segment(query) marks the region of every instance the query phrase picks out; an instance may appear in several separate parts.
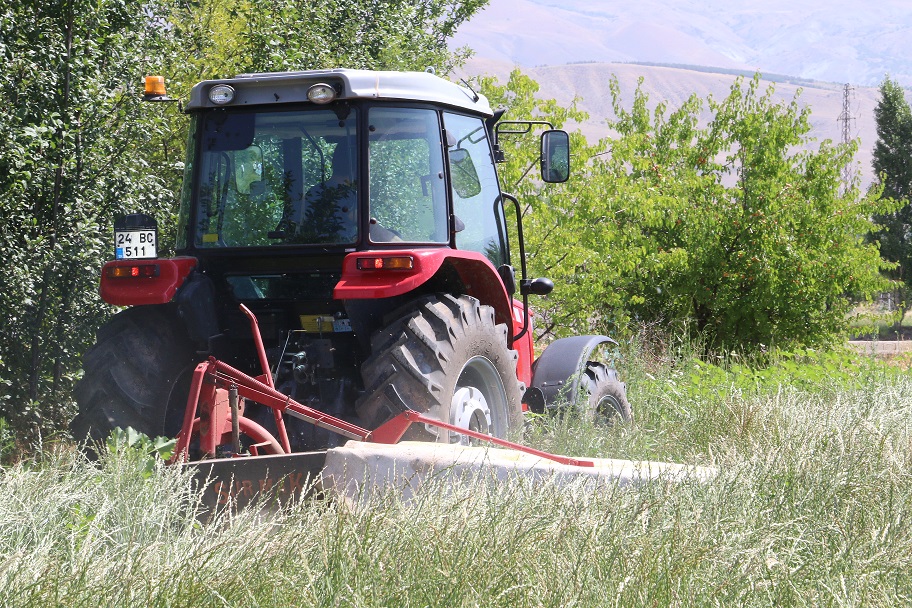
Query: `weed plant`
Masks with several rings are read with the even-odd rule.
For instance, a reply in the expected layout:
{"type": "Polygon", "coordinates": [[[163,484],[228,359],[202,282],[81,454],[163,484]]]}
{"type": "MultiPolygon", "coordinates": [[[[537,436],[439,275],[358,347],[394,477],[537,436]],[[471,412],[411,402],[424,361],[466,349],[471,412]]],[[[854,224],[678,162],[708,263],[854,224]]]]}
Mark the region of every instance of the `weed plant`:
{"type": "Polygon", "coordinates": [[[577,455],[668,460],[716,466],[719,474],[709,482],[659,480],[636,488],[532,485],[522,483],[429,485],[407,504],[392,491],[360,504],[330,499],[308,499],[277,513],[223,513],[205,525],[197,520],[197,498],[184,472],[159,465],[147,468],[148,453],[119,449],[92,465],[73,452],[54,453],[3,470],[0,483],[0,605],[7,606],[831,606],[912,606],[912,378],[900,368],[836,353],[801,352],[772,355],[762,367],[732,356],[702,361],[685,345],[659,356],[638,353],[640,364],[627,375],[636,418],[632,424],[607,428],[575,415],[537,420],[526,439],[538,447],[577,455]]]}

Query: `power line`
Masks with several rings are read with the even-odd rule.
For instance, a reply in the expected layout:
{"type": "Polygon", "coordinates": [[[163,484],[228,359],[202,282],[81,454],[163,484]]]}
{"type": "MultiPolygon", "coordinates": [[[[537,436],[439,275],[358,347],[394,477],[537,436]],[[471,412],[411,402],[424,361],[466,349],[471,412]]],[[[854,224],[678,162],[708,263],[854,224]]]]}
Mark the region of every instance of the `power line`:
{"type": "MultiPolygon", "coordinates": [[[[851,109],[853,104],[854,87],[847,83],[844,86],[842,111],[837,120],[842,123],[842,144],[847,145],[854,139],[853,132],[853,124],[856,119],[851,109]]],[[[845,187],[848,188],[854,177],[854,164],[853,159],[849,159],[843,169],[843,182],[845,187]]]]}

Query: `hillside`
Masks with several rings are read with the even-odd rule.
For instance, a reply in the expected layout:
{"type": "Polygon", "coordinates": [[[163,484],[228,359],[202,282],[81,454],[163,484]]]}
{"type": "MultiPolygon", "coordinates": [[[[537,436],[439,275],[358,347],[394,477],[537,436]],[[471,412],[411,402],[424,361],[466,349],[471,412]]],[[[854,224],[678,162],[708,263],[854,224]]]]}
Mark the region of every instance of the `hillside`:
{"type": "MultiPolygon", "coordinates": [[[[714,73],[690,69],[618,63],[588,63],[582,64],[539,66],[522,70],[541,85],[540,96],[568,103],[576,96],[583,98],[579,106],[590,115],[590,120],[579,126],[590,141],[611,135],[604,121],[612,116],[609,80],[612,74],[619,80],[624,101],[631,102],[638,79],[644,78],[643,87],[653,103],[666,99],[670,108],[676,108],[694,92],[702,98],[712,95],[717,98],[726,96],[735,77],[731,74],[714,73]]],[[[811,106],[812,136],[819,141],[826,139],[837,141],[842,139],[842,123],[838,120],[843,108],[843,84],[809,82],[800,86],[783,82],[776,85],[776,94],[785,100],[790,100],[798,89],[802,90],[799,102],[811,106]]],[[[874,179],[871,164],[873,147],[876,140],[876,128],[873,112],[879,95],[876,87],[857,87],[853,89],[851,111],[854,118],[851,127],[852,136],[860,138],[860,148],[856,158],[864,183],[868,184],[874,179]]],[[[469,60],[461,75],[487,74],[504,80],[514,65],[509,62],[486,59],[479,56],[469,60]]]]}
{"type": "Polygon", "coordinates": [[[871,3],[848,0],[744,0],[734,3],[724,0],[642,0],[624,3],[588,0],[491,0],[489,5],[461,27],[453,42],[457,46],[468,45],[481,57],[525,66],[554,65],[578,62],[646,62],[713,66],[788,74],[804,78],[874,87],[888,74],[907,86],[912,85],[912,55],[908,51],[908,41],[912,26],[912,3],[905,0],[881,0],[871,3]]]}

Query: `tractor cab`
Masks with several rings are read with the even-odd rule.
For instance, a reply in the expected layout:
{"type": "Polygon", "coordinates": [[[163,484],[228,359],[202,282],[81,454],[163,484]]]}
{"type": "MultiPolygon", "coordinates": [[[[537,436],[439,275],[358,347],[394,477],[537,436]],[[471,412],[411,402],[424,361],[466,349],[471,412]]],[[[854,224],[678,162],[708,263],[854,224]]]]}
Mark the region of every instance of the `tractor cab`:
{"type": "MultiPolygon", "coordinates": [[[[218,325],[243,333],[246,322],[235,308],[241,302],[263,316],[266,342],[281,343],[292,329],[353,327],[363,352],[385,314],[426,292],[466,293],[495,308],[499,322],[510,322],[514,316],[510,297],[516,288],[511,262],[509,231],[496,169],[498,121],[484,96],[429,73],[377,72],[341,69],[273,74],[251,74],[197,84],[185,109],[191,118],[176,244],[178,255],[194,259],[215,292],[218,325]],[[399,253],[385,257],[357,257],[358,252],[399,253]]],[[[542,176],[547,181],[564,181],[570,164],[565,132],[549,130],[542,137],[542,176]]],[[[209,321],[210,313],[187,301],[182,305],[200,344],[227,333],[209,321]]],[[[513,134],[517,124],[532,125],[505,121],[513,134]]]]}
{"type": "Polygon", "coordinates": [[[479,252],[496,267],[509,262],[508,241],[487,120],[493,115],[485,97],[429,74],[334,70],[276,75],[253,74],[222,81],[205,81],[194,87],[187,111],[192,115],[177,250],[183,254],[204,256],[228,250],[315,251],[337,252],[408,247],[444,247],[479,252]]]}

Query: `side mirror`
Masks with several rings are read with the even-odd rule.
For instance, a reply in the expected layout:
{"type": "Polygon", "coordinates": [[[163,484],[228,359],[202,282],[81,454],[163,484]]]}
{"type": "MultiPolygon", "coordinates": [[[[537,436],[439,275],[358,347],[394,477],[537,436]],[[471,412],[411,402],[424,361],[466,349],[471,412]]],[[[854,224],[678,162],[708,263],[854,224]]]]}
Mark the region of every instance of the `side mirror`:
{"type": "Polygon", "coordinates": [[[235,171],[235,179],[237,191],[242,194],[251,194],[251,184],[262,181],[263,173],[263,154],[260,147],[255,145],[242,150],[235,152],[234,156],[236,170],[235,171]]]}
{"type": "Polygon", "coordinates": [[[521,281],[520,286],[520,291],[522,295],[547,295],[551,293],[554,287],[554,283],[549,278],[541,278],[521,281]]]}
{"type": "Polygon", "coordinates": [[[561,183],[568,180],[570,173],[570,152],[569,135],[563,130],[549,130],[542,133],[541,144],[541,173],[543,181],[550,183],[561,183]]]}
{"type": "Polygon", "coordinates": [[[481,184],[475,167],[471,157],[466,149],[457,148],[449,150],[449,159],[451,171],[451,180],[453,188],[459,198],[466,199],[476,196],[481,192],[481,184]]]}

